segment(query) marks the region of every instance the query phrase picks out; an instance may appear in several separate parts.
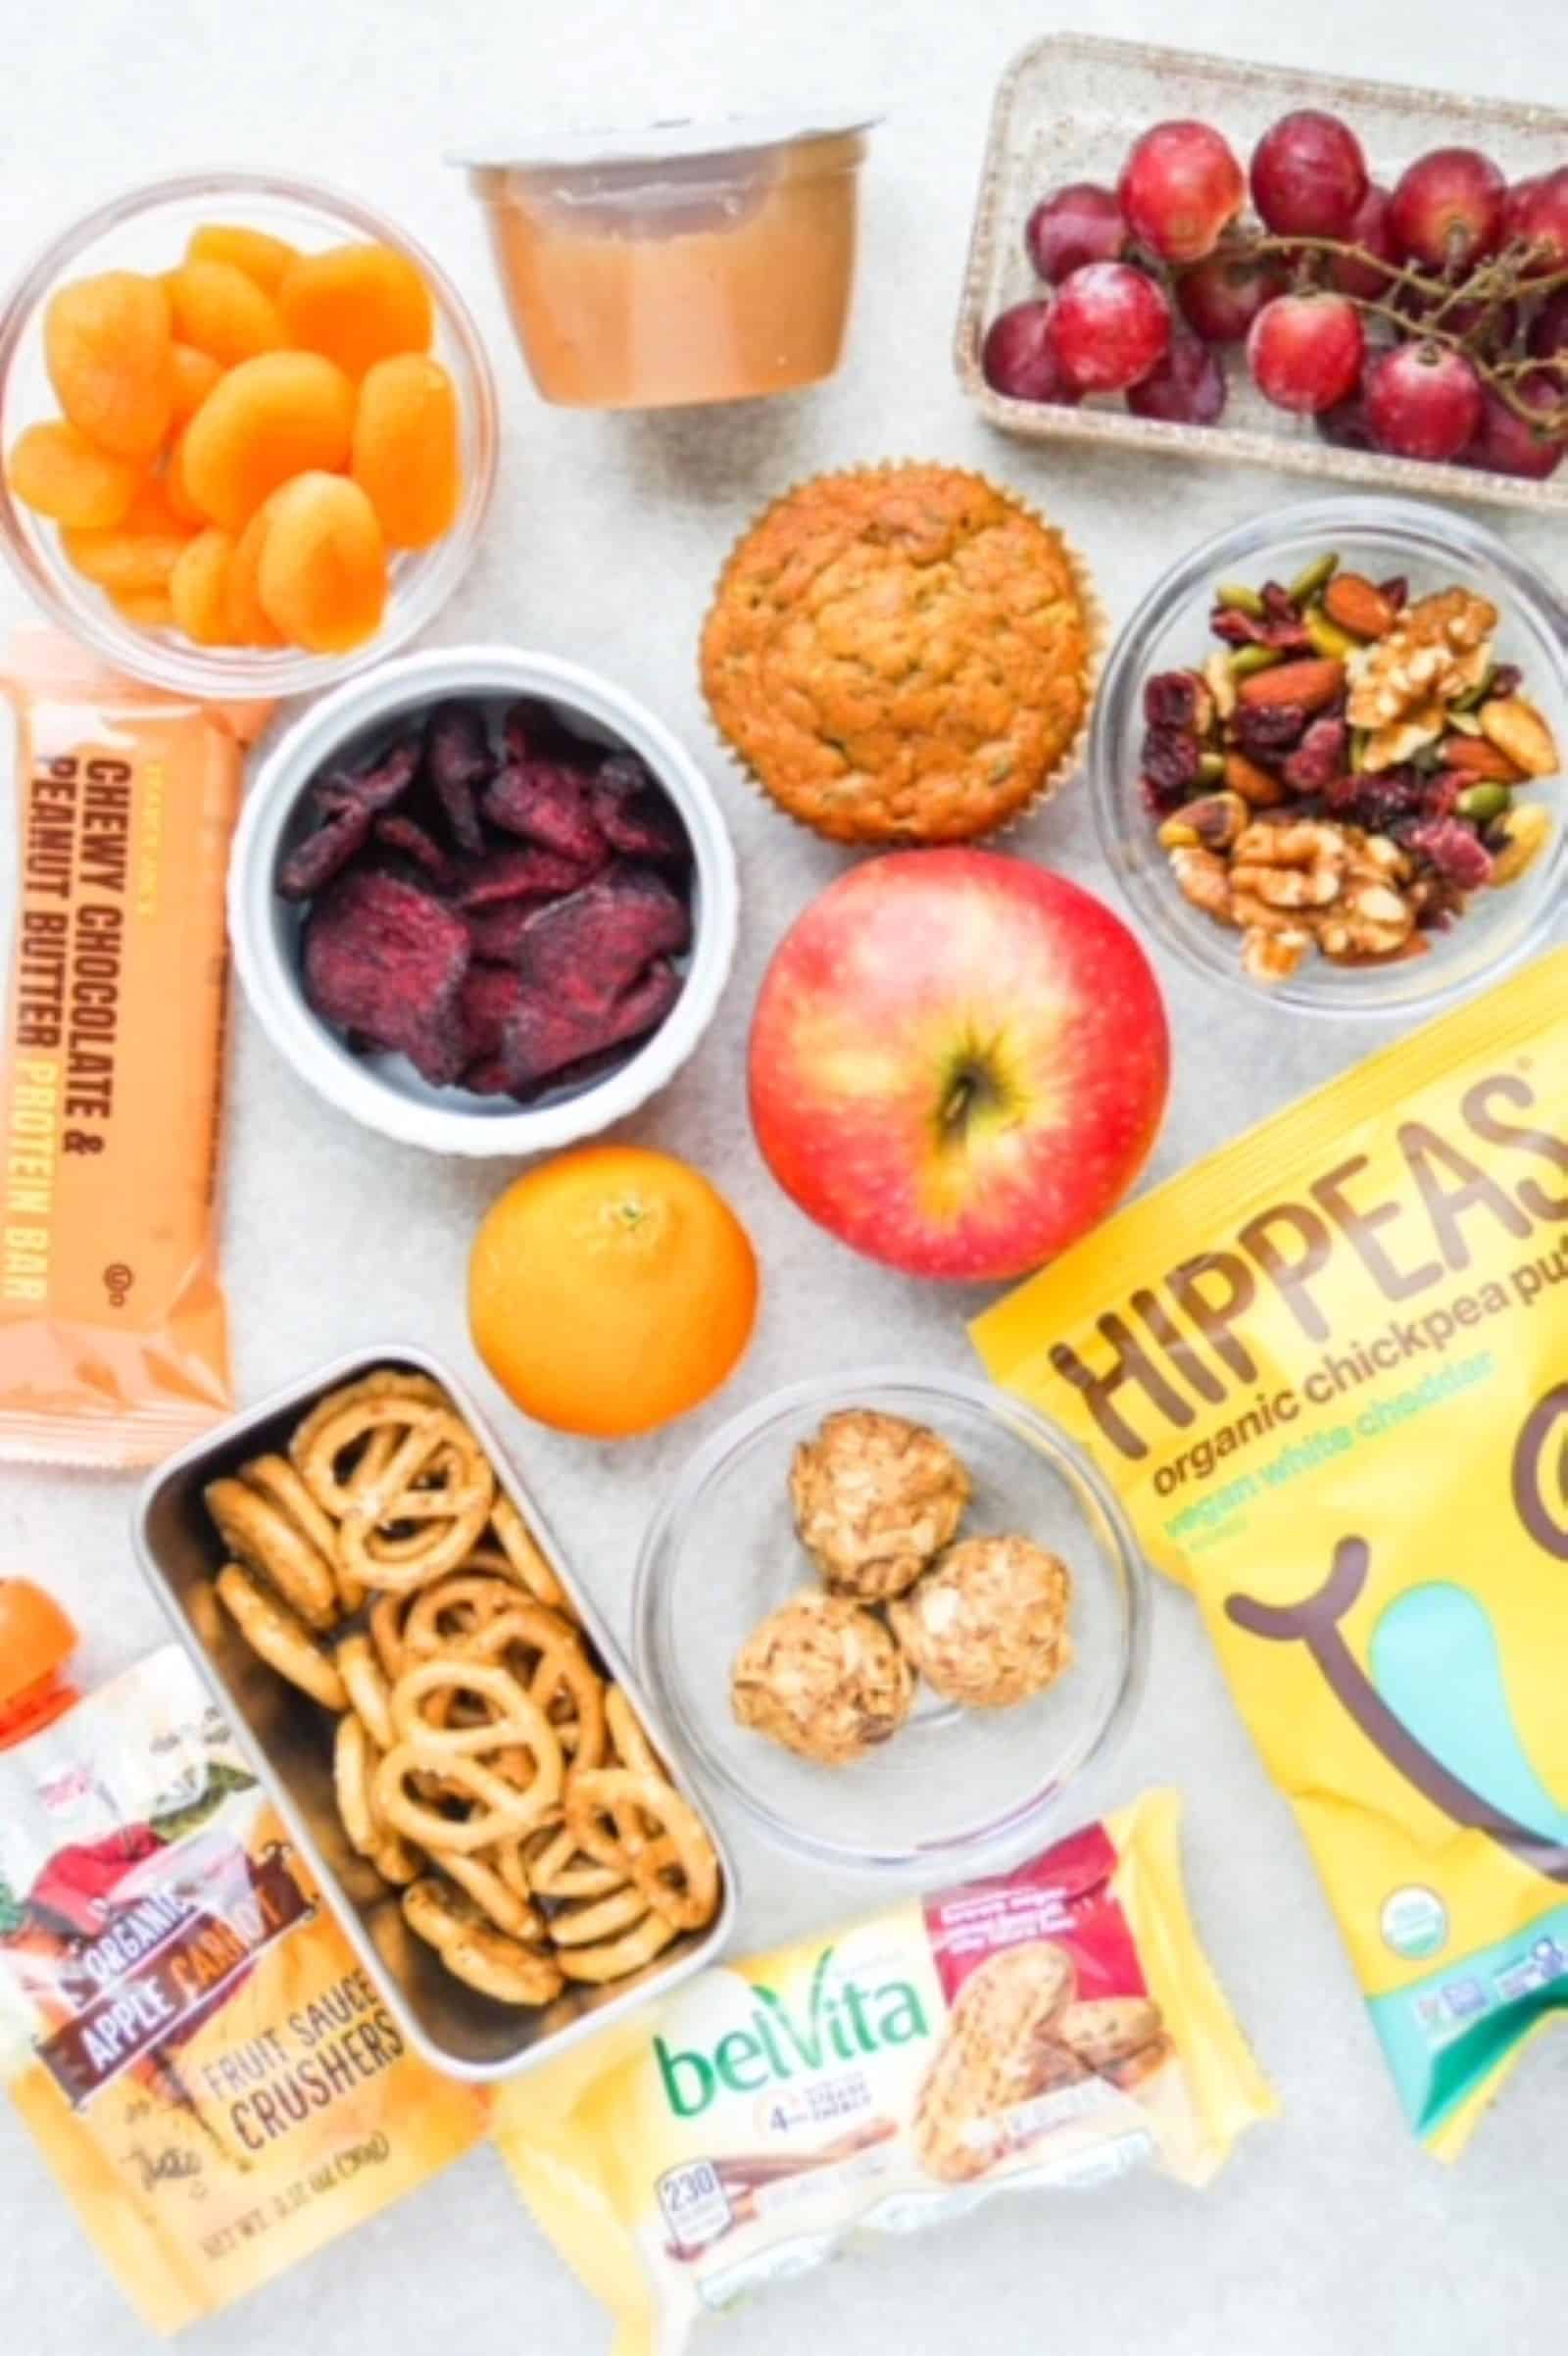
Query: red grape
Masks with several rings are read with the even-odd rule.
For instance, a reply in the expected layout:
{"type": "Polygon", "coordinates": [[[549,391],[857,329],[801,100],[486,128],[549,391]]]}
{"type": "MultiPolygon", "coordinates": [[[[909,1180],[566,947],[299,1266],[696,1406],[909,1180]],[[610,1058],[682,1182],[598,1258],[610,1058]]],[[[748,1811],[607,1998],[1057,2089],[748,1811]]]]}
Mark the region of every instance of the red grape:
{"type": "Polygon", "coordinates": [[[1266,303],[1285,290],[1289,280],[1282,267],[1271,260],[1250,258],[1245,250],[1223,247],[1180,274],[1175,283],[1176,300],[1189,325],[1207,343],[1224,344],[1244,341],[1253,319],[1266,303]]]}
{"type": "Polygon", "coordinates": [[[1135,416],[1206,426],[1216,423],[1225,409],[1227,384],[1224,368],[1216,353],[1196,336],[1180,331],[1174,335],[1164,358],[1126,394],[1127,407],[1135,416]]]}
{"type": "Polygon", "coordinates": [[[1051,401],[1075,406],[1081,396],[1063,379],[1050,340],[1049,322],[1052,306],[1049,300],[1035,300],[1017,304],[995,318],[987,333],[982,350],[982,368],[987,383],[1006,397],[1035,402],[1051,401]]]}
{"type": "Polygon", "coordinates": [[[1505,201],[1503,226],[1503,242],[1511,242],[1522,235],[1522,220],[1524,209],[1533,194],[1543,183],[1546,175],[1540,173],[1510,184],[1505,201]]]}
{"type": "Polygon", "coordinates": [[[1564,286],[1545,298],[1536,315],[1528,334],[1528,349],[1532,356],[1546,360],[1568,355],[1568,286],[1564,286]]]}
{"type": "Polygon", "coordinates": [[[1494,253],[1501,240],[1507,185],[1496,166],[1480,151],[1457,146],[1432,151],[1407,168],[1394,190],[1389,224],[1397,253],[1432,270],[1461,269],[1494,253]]]}
{"type": "Polygon", "coordinates": [[[1418,341],[1377,355],[1366,370],[1365,389],[1367,414],[1378,448],[1390,454],[1432,462],[1454,458],[1472,439],[1482,421],[1482,384],[1466,356],[1453,349],[1418,341]]]}
{"type": "Polygon", "coordinates": [[[1280,235],[1345,238],[1367,190],[1369,177],[1362,148],[1350,129],[1334,115],[1305,108],[1285,116],[1262,136],[1252,154],[1250,184],[1255,209],[1269,229],[1280,235]]]}
{"type": "Polygon", "coordinates": [[[1365,337],[1359,313],[1346,298],[1323,291],[1279,296],[1260,313],[1248,336],[1248,360],[1252,374],[1264,396],[1278,406],[1302,414],[1321,414],[1345,400],[1358,382],[1365,352],[1365,337]]]}
{"type": "Polygon", "coordinates": [[[1122,391],[1146,376],[1161,360],[1169,344],[1172,325],[1170,308],[1164,293],[1148,274],[1123,263],[1099,263],[1086,266],[1062,283],[1052,307],[1049,334],[1054,354],[1065,380],[1080,392],[1122,391]]]}
{"type": "MultiPolygon", "coordinates": [[[[1544,479],[1552,474],[1565,457],[1565,441],[1560,437],[1550,437],[1515,414],[1492,388],[1484,388],[1482,423],[1460,457],[1463,465],[1529,479],[1544,479]]],[[[1515,380],[1514,392],[1533,408],[1545,413],[1556,408],[1560,395],[1543,372],[1515,380]]]]}
{"type": "Polygon", "coordinates": [[[1212,251],[1225,227],[1242,209],[1247,189],[1241,167],[1226,141],[1207,124],[1191,121],[1174,121],[1154,126],[1135,143],[1124,167],[1118,191],[1122,211],[1136,239],[1162,259],[1173,264],[1196,263],[1212,251]]]}
{"type": "Polygon", "coordinates": [[[1127,227],[1114,192],[1096,183],[1080,182],[1066,186],[1040,202],[1031,213],[1025,230],[1025,242],[1032,263],[1041,277],[1054,284],[1090,262],[1120,260],[1128,241],[1127,227]]]}
{"type": "Polygon", "coordinates": [[[1530,191],[1518,212],[1517,234],[1544,248],[1537,266],[1542,275],[1568,266],[1568,166],[1546,175],[1530,191]]]}
{"type": "Polygon", "coordinates": [[[1318,415],[1314,420],[1318,433],[1335,447],[1359,451],[1372,451],[1376,447],[1362,393],[1358,389],[1345,400],[1318,415]]]}
{"type": "MultiPolygon", "coordinates": [[[[1395,266],[1398,261],[1388,221],[1393,199],[1386,189],[1375,183],[1370,184],[1344,235],[1347,242],[1364,249],[1369,255],[1395,266]]],[[[1376,300],[1387,294],[1394,281],[1391,271],[1378,269],[1372,263],[1336,255],[1330,264],[1329,280],[1339,292],[1364,300],[1376,300]]]]}

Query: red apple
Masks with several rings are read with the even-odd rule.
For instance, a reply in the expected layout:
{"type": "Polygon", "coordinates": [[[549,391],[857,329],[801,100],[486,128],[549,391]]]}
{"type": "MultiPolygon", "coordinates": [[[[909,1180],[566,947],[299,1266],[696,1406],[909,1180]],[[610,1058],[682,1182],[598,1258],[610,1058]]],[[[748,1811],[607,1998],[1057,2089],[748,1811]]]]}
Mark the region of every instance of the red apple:
{"type": "Polygon", "coordinates": [[[1109,1212],[1139,1175],[1159,1128],[1169,1082],[1169,1035],[1156,978],[1132,933],[1107,907],[1070,881],[1015,857],[958,848],[897,853],[870,860],[839,878],[800,917],[777,951],[760,989],[750,1044],[751,1109],[759,1143],[774,1176],[805,1211],[856,1250],[916,1276],[990,1282],[1019,1276],[1063,1250],[1109,1212]]]}

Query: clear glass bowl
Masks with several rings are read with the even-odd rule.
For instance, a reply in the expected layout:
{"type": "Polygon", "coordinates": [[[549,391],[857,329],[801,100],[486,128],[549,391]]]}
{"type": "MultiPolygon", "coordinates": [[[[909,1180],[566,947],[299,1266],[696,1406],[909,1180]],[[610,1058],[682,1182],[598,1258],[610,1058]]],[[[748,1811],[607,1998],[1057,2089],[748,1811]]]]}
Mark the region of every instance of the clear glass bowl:
{"type": "Polygon", "coordinates": [[[1140,1690],[1147,1638],[1146,1573],[1117,1501],[1093,1466],[1060,1432],[1023,1402],[972,1380],[881,1367],[789,1386],[731,1420],[691,1458],[646,1535],[633,1598],[637,1668],[699,1780],[778,1846],[826,1867],[930,1878],[950,1870],[971,1875],[1025,1850],[1087,1761],[1102,1752],[1130,1715],[1140,1690]],[[903,1416],[938,1430],[967,1463],[975,1485],[964,1535],[1023,1534],[1062,1555],[1075,1576],[1070,1624],[1077,1659],[1054,1687],[1013,1710],[961,1710],[920,1688],[911,1718],[893,1741],[846,1768],[818,1767],[737,1723],[730,1712],[730,1670],[739,1648],[760,1619],[816,1576],[795,1534],[787,1483],[793,1450],[830,1411],[858,1405],[903,1416]]]}
{"type": "Polygon", "coordinates": [[[1218,644],[1207,628],[1214,585],[1222,581],[1289,580],[1329,551],[1375,579],[1407,574],[1412,598],[1458,583],[1486,596],[1498,608],[1497,658],[1520,665],[1526,693],[1545,714],[1560,747],[1568,753],[1568,605],[1541,573],[1486,528],[1453,511],[1390,498],[1347,496],[1272,507],[1245,524],[1209,539],[1171,568],[1151,590],[1118,636],[1102,678],[1091,730],[1089,764],[1092,804],[1104,856],[1150,933],[1203,976],[1298,1011],[1340,1017],[1427,1011],[1477,987],[1544,944],[1568,875],[1568,783],[1552,778],[1520,793],[1556,805],[1558,826],[1544,853],[1516,884],[1479,892],[1449,932],[1432,934],[1429,954],[1392,965],[1347,968],[1311,956],[1293,977],[1265,991],[1242,973],[1239,935],[1194,908],[1175,883],[1139,786],[1144,688],[1151,675],[1169,668],[1198,668],[1218,644]]]}
{"type": "Polygon", "coordinates": [[[451,532],[427,550],[400,553],[394,561],[385,619],[373,640],[344,656],[318,657],[297,649],[231,649],[199,647],[174,630],[138,627],[119,613],[103,591],[65,563],[57,526],[16,501],[0,478],[0,548],[31,597],[56,621],[126,672],[211,700],[273,698],[317,691],[385,657],[423,629],[452,594],[471,559],[492,495],[496,464],[497,415],[493,377],[476,325],[460,294],[428,252],[379,214],[333,190],[268,173],[214,172],[173,177],[127,193],[97,210],[46,248],[13,289],[0,312],[0,448],[8,450],[24,426],[59,413],[44,359],[43,319],[49,300],[61,283],[115,268],[160,272],[179,263],[191,230],[205,221],[231,221],[283,236],[308,252],[358,239],[383,243],[401,250],[420,269],[431,290],[437,318],[432,352],[447,367],[458,389],[462,417],[463,506],[451,532]]]}

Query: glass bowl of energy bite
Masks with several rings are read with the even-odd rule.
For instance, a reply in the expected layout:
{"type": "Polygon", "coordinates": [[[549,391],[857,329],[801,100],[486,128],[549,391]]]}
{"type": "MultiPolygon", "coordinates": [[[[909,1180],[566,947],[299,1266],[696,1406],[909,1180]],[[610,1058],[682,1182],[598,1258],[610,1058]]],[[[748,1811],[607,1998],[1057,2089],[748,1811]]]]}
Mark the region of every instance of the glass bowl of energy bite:
{"type": "Polygon", "coordinates": [[[1151,934],[1204,976],[1309,1013],[1385,1016],[1434,1007],[1529,955],[1545,941],[1568,872],[1568,606],[1541,573],[1485,528],[1449,511],[1391,499],[1347,497],[1277,508],[1200,546],[1156,583],[1124,628],[1108,663],[1091,732],[1090,777],[1097,823],[1106,857],[1151,934]]]}

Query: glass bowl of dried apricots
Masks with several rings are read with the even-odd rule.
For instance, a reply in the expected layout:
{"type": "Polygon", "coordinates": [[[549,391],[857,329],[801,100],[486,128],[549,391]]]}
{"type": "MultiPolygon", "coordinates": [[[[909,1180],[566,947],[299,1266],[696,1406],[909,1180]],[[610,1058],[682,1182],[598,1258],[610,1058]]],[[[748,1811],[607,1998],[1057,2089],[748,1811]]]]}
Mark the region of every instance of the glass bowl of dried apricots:
{"type": "Polygon", "coordinates": [[[373,211],[331,190],[263,173],[207,173],[168,179],[122,196],[90,215],[42,253],[0,311],[0,547],[31,595],[54,618],[127,672],[208,699],[285,696],[319,689],[409,641],[445,603],[469,562],[492,494],[497,439],[495,388],[479,333],[463,299],[430,254],[373,211]]]}

